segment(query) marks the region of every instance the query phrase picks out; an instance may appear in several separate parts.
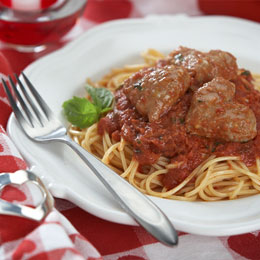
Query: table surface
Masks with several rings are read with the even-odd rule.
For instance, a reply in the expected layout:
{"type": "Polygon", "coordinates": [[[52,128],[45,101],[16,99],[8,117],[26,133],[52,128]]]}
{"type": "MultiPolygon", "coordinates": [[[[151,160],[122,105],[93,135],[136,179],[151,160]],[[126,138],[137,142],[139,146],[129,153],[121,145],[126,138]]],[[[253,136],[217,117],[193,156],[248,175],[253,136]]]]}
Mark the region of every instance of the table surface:
{"type": "MultiPolygon", "coordinates": [[[[148,259],[187,259],[191,257],[194,259],[221,259],[225,260],[232,259],[260,259],[260,235],[259,231],[254,232],[237,236],[223,237],[214,237],[198,236],[179,232],[179,245],[175,248],[169,248],[160,244],[143,229],[141,227],[116,224],[98,218],[84,211],[70,202],[56,198],[56,207],[72,224],[79,232],[83,236],[88,239],[105,259],[135,260],[148,259]]],[[[171,1],[167,0],[157,1],[141,0],[143,1],[133,0],[107,0],[102,1],[94,0],[89,0],[82,18],[78,21],[76,26],[59,42],[47,46],[43,51],[37,52],[22,52],[15,50],[3,42],[0,42],[0,52],[6,59],[9,63],[5,67],[10,66],[7,70],[1,72],[5,74],[11,71],[15,72],[19,74],[25,67],[34,61],[60,48],[70,41],[76,38],[85,31],[92,27],[109,20],[123,18],[142,17],[152,13],[163,14],[167,14],[186,13],[192,15],[213,14],[214,10],[220,14],[236,15],[254,20],[260,19],[254,15],[257,6],[259,15],[259,1],[243,1],[248,3],[246,10],[238,12],[237,8],[234,13],[229,13],[234,10],[231,1],[221,1],[223,6],[216,8],[216,1],[201,1],[189,0],[185,1],[177,0],[171,1]]],[[[11,111],[9,107],[0,103],[1,116],[0,122],[4,127],[11,111]]]]}

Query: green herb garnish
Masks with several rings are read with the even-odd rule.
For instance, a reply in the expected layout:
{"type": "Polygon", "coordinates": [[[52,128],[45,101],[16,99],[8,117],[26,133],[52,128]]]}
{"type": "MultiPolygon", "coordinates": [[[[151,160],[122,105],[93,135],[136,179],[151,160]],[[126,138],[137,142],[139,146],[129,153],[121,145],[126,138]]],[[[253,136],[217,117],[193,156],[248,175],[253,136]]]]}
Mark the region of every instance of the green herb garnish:
{"type": "Polygon", "coordinates": [[[102,88],[95,88],[87,84],[86,89],[92,100],[92,102],[85,98],[74,97],[64,102],[62,106],[66,117],[69,122],[75,126],[82,128],[85,128],[90,126],[97,122],[103,114],[111,110],[111,106],[113,101],[113,94],[109,90],[102,88]]]}
{"type": "Polygon", "coordinates": [[[174,58],[176,62],[180,62],[184,60],[184,58],[182,54],[180,53],[176,55],[175,54],[174,58]]]}
{"type": "Polygon", "coordinates": [[[175,124],[177,120],[176,121],[176,117],[172,117],[171,120],[172,123],[175,124]]]}
{"type": "Polygon", "coordinates": [[[179,118],[179,120],[180,124],[184,124],[185,122],[185,118],[179,118]]]}
{"type": "Polygon", "coordinates": [[[213,147],[211,151],[213,154],[216,150],[216,147],[213,147]]]}
{"type": "Polygon", "coordinates": [[[136,82],[138,83],[134,83],[133,86],[135,88],[137,88],[140,92],[142,89],[142,87],[140,82],[136,82]]]}
{"type": "Polygon", "coordinates": [[[68,121],[74,125],[83,128],[91,126],[93,124],[98,121],[99,117],[99,115],[96,106],[90,102],[90,101],[85,98],[81,98],[77,97],[74,96],[73,98],[64,102],[62,106],[63,106],[64,112],[68,121]]]}
{"type": "Polygon", "coordinates": [[[222,142],[216,141],[213,146],[212,150],[211,151],[212,153],[216,151],[217,145],[218,147],[221,143],[222,145],[222,142]]]}
{"type": "Polygon", "coordinates": [[[94,105],[100,110],[100,113],[103,113],[108,111],[111,109],[111,105],[114,97],[113,96],[113,95],[108,89],[104,88],[96,88],[88,84],[87,83],[85,87],[88,93],[91,97],[94,105]]]}
{"type": "Polygon", "coordinates": [[[242,72],[241,75],[248,76],[250,75],[250,71],[246,70],[242,72]]]}

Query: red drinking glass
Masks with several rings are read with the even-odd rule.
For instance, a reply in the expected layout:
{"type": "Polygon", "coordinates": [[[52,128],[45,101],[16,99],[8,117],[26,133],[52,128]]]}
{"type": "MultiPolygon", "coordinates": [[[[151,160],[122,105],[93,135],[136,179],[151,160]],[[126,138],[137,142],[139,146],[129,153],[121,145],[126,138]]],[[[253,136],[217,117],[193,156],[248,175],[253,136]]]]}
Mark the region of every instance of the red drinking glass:
{"type": "Polygon", "coordinates": [[[70,31],[75,24],[77,20],[81,15],[87,2],[86,0],[58,0],[58,2],[47,8],[43,8],[39,10],[18,10],[0,3],[0,40],[6,43],[19,46],[38,46],[59,41],[64,35],[70,31]]]}

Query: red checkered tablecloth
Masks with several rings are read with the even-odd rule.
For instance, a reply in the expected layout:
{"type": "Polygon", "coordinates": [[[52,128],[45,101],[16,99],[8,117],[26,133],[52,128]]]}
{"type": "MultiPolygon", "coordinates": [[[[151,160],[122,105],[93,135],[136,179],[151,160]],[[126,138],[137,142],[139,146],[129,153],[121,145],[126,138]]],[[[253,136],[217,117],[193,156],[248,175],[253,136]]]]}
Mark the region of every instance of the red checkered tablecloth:
{"type": "MultiPolygon", "coordinates": [[[[10,216],[0,215],[0,259],[43,259],[60,260],[82,259],[133,260],[186,259],[205,260],[240,260],[249,259],[256,260],[260,259],[260,231],[237,236],[221,237],[212,237],[200,236],[179,232],[179,246],[172,248],[167,247],[159,243],[153,238],[141,227],[116,224],[98,218],[84,211],[68,201],[56,199],[55,208],[41,223],[10,216]]],[[[223,1],[169,0],[89,0],[83,16],[70,33],[58,43],[54,44],[42,52],[31,53],[17,52],[0,42],[0,76],[5,77],[13,72],[19,72],[32,62],[46,54],[59,48],[88,29],[98,24],[112,19],[138,17],[142,17],[151,14],[168,14],[185,13],[189,15],[201,15],[205,13],[214,13],[214,9],[220,13],[237,15],[255,20],[260,19],[259,1],[223,1]],[[247,4],[243,10],[231,9],[235,2],[237,7],[247,4]],[[254,14],[258,11],[258,16],[254,14]]],[[[0,172],[13,172],[27,167],[21,156],[4,130],[11,110],[2,88],[0,89],[0,172]]],[[[1,194],[2,199],[28,205],[36,205],[37,201],[33,188],[24,184],[21,188],[10,186],[6,187],[1,194]]]]}

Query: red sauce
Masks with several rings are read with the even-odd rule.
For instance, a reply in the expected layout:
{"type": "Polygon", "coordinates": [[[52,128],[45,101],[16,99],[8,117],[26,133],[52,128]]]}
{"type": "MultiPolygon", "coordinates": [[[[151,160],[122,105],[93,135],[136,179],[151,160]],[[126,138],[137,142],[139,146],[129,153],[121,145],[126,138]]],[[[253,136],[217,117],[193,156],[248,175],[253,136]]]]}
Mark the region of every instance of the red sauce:
{"type": "Polygon", "coordinates": [[[187,134],[185,127],[185,118],[188,111],[193,93],[192,90],[188,90],[186,93],[170,111],[155,123],[150,123],[147,117],[141,116],[131,104],[121,89],[115,93],[115,97],[116,103],[113,111],[107,114],[108,115],[100,120],[98,129],[100,136],[106,131],[117,141],[122,137],[133,146],[134,156],[142,166],[155,163],[161,155],[170,158],[172,162],[182,162],[178,168],[170,170],[165,176],[162,181],[165,187],[170,188],[174,187],[182,181],[201,163],[212,154],[219,156],[224,156],[233,155],[238,156],[249,166],[254,164],[256,156],[260,156],[260,92],[254,89],[253,84],[249,83],[251,79],[249,74],[238,77],[235,82],[236,88],[236,94],[235,98],[237,102],[248,105],[254,111],[257,122],[257,137],[250,141],[245,143],[233,143],[187,134]],[[245,79],[250,80],[244,83],[245,79]]]}

